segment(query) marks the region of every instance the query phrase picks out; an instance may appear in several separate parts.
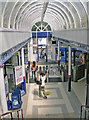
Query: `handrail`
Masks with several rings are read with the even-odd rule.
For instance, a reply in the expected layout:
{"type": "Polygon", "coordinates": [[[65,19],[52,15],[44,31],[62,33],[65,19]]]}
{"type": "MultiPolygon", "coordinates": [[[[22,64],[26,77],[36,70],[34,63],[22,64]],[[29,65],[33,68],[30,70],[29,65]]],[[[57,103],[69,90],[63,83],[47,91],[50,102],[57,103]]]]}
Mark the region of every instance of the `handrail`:
{"type": "Polygon", "coordinates": [[[23,109],[19,109],[17,110],[16,110],[2,114],[0,115],[0,120],[2,120],[2,118],[1,117],[6,115],[10,114],[11,118],[11,120],[13,120],[13,113],[17,112],[17,116],[18,120],[19,120],[19,112],[21,111],[22,120],[23,120],[23,109]]]}
{"type": "MultiPolygon", "coordinates": [[[[80,120],[82,119],[82,109],[83,107],[88,108],[89,108],[89,105],[81,105],[81,109],[80,116],[80,120]]],[[[88,114],[88,118],[89,120],[89,116],[88,114]]],[[[88,112],[89,114],[89,111],[88,112]]]]}
{"type": "Polygon", "coordinates": [[[11,115],[11,120],[13,120],[12,112],[9,112],[5,113],[1,115],[0,116],[0,120],[2,120],[1,117],[9,114],[11,115]]]}
{"type": "Polygon", "coordinates": [[[21,111],[22,119],[23,120],[23,109],[20,109],[12,111],[12,113],[17,112],[17,116],[18,120],[19,120],[19,111],[21,111]]]}
{"type": "Polygon", "coordinates": [[[89,106],[89,105],[83,105],[80,107],[84,107],[88,108],[89,106]]]}

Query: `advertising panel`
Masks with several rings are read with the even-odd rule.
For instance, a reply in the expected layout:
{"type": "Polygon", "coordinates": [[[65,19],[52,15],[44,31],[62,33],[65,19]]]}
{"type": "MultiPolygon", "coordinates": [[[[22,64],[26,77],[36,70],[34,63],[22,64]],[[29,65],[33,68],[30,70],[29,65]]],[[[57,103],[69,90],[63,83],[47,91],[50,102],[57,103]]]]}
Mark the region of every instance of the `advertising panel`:
{"type": "Polygon", "coordinates": [[[6,97],[9,93],[9,89],[8,78],[6,74],[4,79],[5,87],[6,97]]]}
{"type": "Polygon", "coordinates": [[[22,66],[16,66],[15,69],[15,75],[16,85],[18,85],[22,83],[23,81],[23,77],[22,66]]]}

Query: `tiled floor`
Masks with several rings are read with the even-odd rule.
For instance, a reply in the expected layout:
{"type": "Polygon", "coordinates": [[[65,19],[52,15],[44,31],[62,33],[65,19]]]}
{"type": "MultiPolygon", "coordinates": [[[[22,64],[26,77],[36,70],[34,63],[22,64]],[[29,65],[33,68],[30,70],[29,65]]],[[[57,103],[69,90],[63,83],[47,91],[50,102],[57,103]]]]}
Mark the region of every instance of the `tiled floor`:
{"type": "Polygon", "coordinates": [[[84,80],[83,82],[73,83],[72,84],[72,91],[70,92],[67,91],[67,84],[68,84],[67,82],[63,83],[62,82],[56,83],[58,82],[52,83],[47,83],[46,86],[46,91],[48,91],[52,93],[53,94],[46,96],[48,97],[47,99],[39,98],[38,94],[39,86],[35,84],[36,83],[27,84],[27,94],[22,98],[23,100],[23,106],[22,106],[24,110],[24,117],[27,118],[79,118],[80,113],[80,109],[82,102],[83,104],[85,100],[84,97],[85,99],[85,94],[84,89],[86,88],[81,89],[81,84],[83,88],[84,84],[84,80]],[[81,91],[82,93],[83,98],[81,101],[80,97],[81,98],[81,91]],[[80,91],[78,93],[78,89],[80,91]],[[80,92],[80,95],[79,97],[79,93],[80,92]],[[80,84],[80,88],[79,86],[80,84]]]}

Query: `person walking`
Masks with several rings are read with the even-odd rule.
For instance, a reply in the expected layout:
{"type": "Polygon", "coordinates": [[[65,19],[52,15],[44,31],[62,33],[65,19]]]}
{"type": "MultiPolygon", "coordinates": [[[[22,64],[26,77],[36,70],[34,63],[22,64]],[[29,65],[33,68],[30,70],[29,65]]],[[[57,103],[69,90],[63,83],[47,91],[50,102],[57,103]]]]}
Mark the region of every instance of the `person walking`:
{"type": "Polygon", "coordinates": [[[35,73],[37,68],[36,62],[34,60],[31,66],[32,74],[32,79],[36,78],[35,77],[35,73]]]}
{"type": "Polygon", "coordinates": [[[39,97],[44,97],[42,98],[47,99],[47,97],[45,93],[45,89],[46,77],[45,73],[42,71],[41,70],[40,75],[38,79],[39,83],[40,81],[39,90],[39,97]]]}

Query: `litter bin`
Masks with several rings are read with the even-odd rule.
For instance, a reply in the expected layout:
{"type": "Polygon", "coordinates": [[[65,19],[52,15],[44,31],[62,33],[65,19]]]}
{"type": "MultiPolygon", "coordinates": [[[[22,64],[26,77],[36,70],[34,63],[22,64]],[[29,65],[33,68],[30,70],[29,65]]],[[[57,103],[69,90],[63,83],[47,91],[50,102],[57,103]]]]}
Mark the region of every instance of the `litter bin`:
{"type": "Polygon", "coordinates": [[[12,102],[12,109],[17,109],[21,108],[22,101],[21,100],[21,96],[20,89],[15,89],[12,94],[11,96],[12,102]]]}

